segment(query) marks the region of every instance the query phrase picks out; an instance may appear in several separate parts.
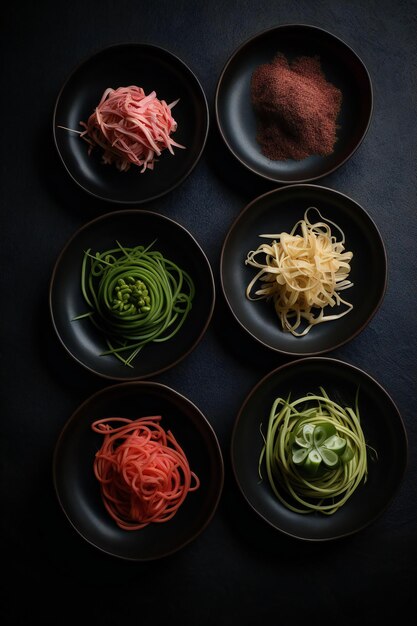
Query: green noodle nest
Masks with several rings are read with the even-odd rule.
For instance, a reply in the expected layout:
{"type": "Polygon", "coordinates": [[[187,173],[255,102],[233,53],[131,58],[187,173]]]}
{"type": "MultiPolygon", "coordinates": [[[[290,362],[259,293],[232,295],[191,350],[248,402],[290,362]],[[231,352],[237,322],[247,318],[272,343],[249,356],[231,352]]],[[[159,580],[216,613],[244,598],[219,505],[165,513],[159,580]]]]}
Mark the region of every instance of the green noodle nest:
{"type": "Polygon", "coordinates": [[[89,317],[91,321],[104,335],[109,349],[101,354],[106,355],[112,354],[126,365],[132,367],[132,363],[144,346],[151,342],[163,342],[172,338],[179,330],[185,321],[191,309],[195,291],[194,283],[189,275],[171,260],[165,258],[161,252],[151,249],[154,242],[149,246],[124,247],[117,241],[116,248],[93,254],[89,248],[84,254],[81,276],[81,287],[84,298],[91,310],[75,319],[89,317]]]}
{"type": "Polygon", "coordinates": [[[321,387],[319,395],[309,394],[292,402],[279,397],[275,399],[270,412],[267,431],[259,460],[259,473],[262,479],[262,466],[265,466],[269,483],[275,495],[282,504],[294,512],[303,514],[317,512],[329,515],[334,514],[353,494],[359,485],[366,482],[368,469],[367,458],[367,446],[360,422],[357,396],[355,408],[343,407],[329,398],[321,387]],[[304,466],[294,462],[297,436],[305,428],[321,428],[324,426],[335,432],[338,438],[345,440],[350,453],[341,457],[334,467],[326,467],[323,463],[316,473],[307,473],[304,466]]]}

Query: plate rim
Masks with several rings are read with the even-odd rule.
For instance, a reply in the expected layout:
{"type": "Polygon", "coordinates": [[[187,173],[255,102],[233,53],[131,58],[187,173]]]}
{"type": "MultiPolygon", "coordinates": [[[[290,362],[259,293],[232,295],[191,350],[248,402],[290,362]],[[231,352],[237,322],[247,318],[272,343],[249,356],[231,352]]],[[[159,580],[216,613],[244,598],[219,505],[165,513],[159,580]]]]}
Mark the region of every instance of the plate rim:
{"type": "Polygon", "coordinates": [[[295,357],[312,357],[322,355],[330,352],[348,343],[360,334],[368,325],[380,308],[386,293],[388,278],[388,270],[387,253],[385,244],[377,224],[368,212],[356,200],[344,193],[329,187],[322,185],[306,183],[296,183],[273,189],[261,194],[252,200],[242,208],[230,226],[226,234],[221,248],[220,259],[220,282],[223,296],[228,306],[228,308],[243,330],[261,345],[274,352],[288,356],[295,357]],[[320,190],[340,196],[353,203],[364,213],[374,227],[379,239],[384,259],[384,276],[383,287],[379,299],[370,315],[361,326],[357,328],[355,332],[342,341],[329,348],[305,352],[291,351],[271,346],[263,341],[249,330],[238,317],[231,305],[225,288],[223,276],[224,255],[229,238],[237,225],[247,212],[258,202],[265,197],[274,194],[285,193],[289,190],[302,187],[320,190]]]}
{"type": "Polygon", "coordinates": [[[359,54],[343,39],[325,28],[310,24],[302,23],[289,22],[264,29],[247,38],[232,51],[224,65],[217,81],[214,99],[214,108],[216,123],[219,132],[225,145],[237,161],[244,167],[255,175],[273,183],[285,185],[292,184],[308,183],[320,179],[329,175],[334,172],[342,166],[352,157],[362,144],[368,132],[373,117],[374,105],[374,93],[372,81],[368,68],[359,54]],[[278,177],[264,173],[258,169],[252,167],[249,163],[233,150],[227,139],[221,123],[219,109],[219,99],[223,81],[231,64],[248,44],[274,31],[294,27],[307,29],[320,32],[334,39],[340,45],[346,47],[351,54],[356,57],[365,72],[369,88],[370,106],[366,126],[361,137],[353,149],[341,162],[319,174],[312,176],[295,180],[289,180],[284,177],[278,177]]]}
{"type": "Polygon", "coordinates": [[[189,356],[202,340],[207,331],[213,316],[217,297],[215,281],[212,267],[207,255],[200,244],[188,228],[172,218],[153,210],[139,208],[130,210],[126,208],[107,212],[92,219],[78,227],[62,246],[54,263],[49,282],[48,293],[48,303],[49,315],[55,334],[68,355],[77,363],[91,373],[104,379],[121,383],[145,380],[169,370],[189,356]],[[75,354],[70,350],[62,338],[56,323],[53,304],[54,287],[57,273],[63,257],[72,244],[83,231],[99,222],[108,219],[114,219],[123,215],[132,216],[137,214],[144,214],[164,220],[181,229],[194,242],[204,261],[209,274],[212,293],[210,308],[205,323],[193,344],[176,360],[151,372],[134,377],[115,376],[101,372],[85,363],[75,354]]]}
{"type": "Polygon", "coordinates": [[[82,59],[74,66],[61,86],[55,99],[52,116],[52,132],[54,144],[60,160],[71,180],[81,189],[89,195],[101,201],[104,201],[110,204],[125,205],[137,205],[153,201],[160,198],[169,193],[182,184],[192,172],[200,161],[207,143],[210,124],[210,115],[208,101],[201,82],[195,73],[187,63],[175,53],[163,46],[151,43],[143,42],[119,42],[97,49],[82,59]],[[118,48],[125,48],[130,47],[148,49],[165,54],[171,57],[185,69],[193,78],[201,94],[205,121],[205,128],[204,137],[198,154],[191,165],[186,171],[181,178],[164,191],[152,195],[143,199],[133,199],[117,200],[95,192],[90,189],[81,182],[73,174],[70,170],[64,157],[59,147],[56,130],[56,117],[59,104],[65,89],[71,80],[85,64],[91,61],[102,53],[118,48]]]}
{"type": "Polygon", "coordinates": [[[326,543],[357,534],[378,520],[394,501],[403,482],[408,468],[410,452],[408,434],[400,411],[390,392],[369,372],[354,364],[340,358],[323,356],[306,356],[283,364],[269,371],[263,376],[249,389],[240,406],[234,420],[229,449],[230,461],[234,478],[240,493],[255,514],[270,526],[274,530],[291,538],[309,543],[326,543]],[[365,378],[378,388],[378,389],[390,403],[398,419],[398,424],[404,438],[405,450],[405,458],[397,486],[394,492],[381,509],[368,520],[352,530],[328,537],[322,538],[316,538],[306,537],[296,533],[284,530],[276,525],[258,510],[248,497],[241,486],[236,469],[233,451],[236,435],[242,415],[249,401],[268,380],[276,376],[285,369],[302,365],[306,362],[312,363],[313,361],[331,364],[354,371],[361,377],[365,378]]]}
{"type": "MultiPolygon", "coordinates": [[[[55,443],[52,456],[52,479],[54,491],[59,507],[72,527],[84,541],[94,548],[107,555],[131,562],[146,562],[163,559],[179,551],[194,541],[208,526],[216,514],[224,488],[225,476],[225,467],[224,458],[219,439],[213,425],[199,407],[189,398],[182,393],[167,384],[155,381],[145,380],[133,380],[108,385],[96,391],[86,398],[74,409],[61,428],[55,443]],[[125,388],[129,386],[146,387],[155,390],[160,390],[168,396],[188,405],[199,417],[206,427],[212,443],[211,449],[216,451],[218,461],[219,483],[214,503],[211,512],[197,532],[192,534],[187,541],[183,542],[175,548],[158,556],[142,558],[125,556],[103,548],[95,542],[87,539],[74,522],[63,505],[57,483],[57,463],[59,448],[65,438],[67,431],[77,419],[81,419],[80,415],[86,406],[97,398],[113,391],[117,388],[125,388]]],[[[208,440],[204,436],[204,441],[208,440]]]]}

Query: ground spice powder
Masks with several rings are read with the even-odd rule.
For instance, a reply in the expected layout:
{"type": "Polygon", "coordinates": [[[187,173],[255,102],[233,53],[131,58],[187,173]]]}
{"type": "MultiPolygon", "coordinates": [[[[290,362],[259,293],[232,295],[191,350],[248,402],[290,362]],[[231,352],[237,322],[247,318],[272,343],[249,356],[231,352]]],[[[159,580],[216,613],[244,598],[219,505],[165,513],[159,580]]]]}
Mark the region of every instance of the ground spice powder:
{"type": "Polygon", "coordinates": [[[253,106],[257,116],[257,140],[261,147],[262,153],[271,160],[284,160],[289,159],[300,160],[312,155],[329,156],[333,151],[337,136],[337,118],[340,111],[342,96],[341,91],[326,80],[318,57],[299,56],[290,63],[283,54],[278,53],[271,63],[260,65],[253,73],[251,81],[251,97],[253,106]]]}

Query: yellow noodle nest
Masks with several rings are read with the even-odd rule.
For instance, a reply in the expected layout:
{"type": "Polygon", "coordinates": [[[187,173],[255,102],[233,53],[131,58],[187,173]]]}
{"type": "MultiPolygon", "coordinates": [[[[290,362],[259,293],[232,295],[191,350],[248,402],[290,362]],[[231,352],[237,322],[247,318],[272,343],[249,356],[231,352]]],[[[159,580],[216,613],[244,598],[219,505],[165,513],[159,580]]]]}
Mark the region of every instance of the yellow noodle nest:
{"type": "Polygon", "coordinates": [[[351,269],[350,264],[353,254],[345,249],[345,240],[343,232],[337,225],[321,216],[317,209],[311,207],[304,213],[304,219],[298,221],[290,233],[264,234],[259,236],[271,239],[272,243],[263,243],[254,251],[249,251],[245,263],[260,270],[246,288],[246,296],[251,300],[272,299],[283,329],[297,336],[303,336],[316,324],[337,319],[346,315],[354,306],[340,297],[339,292],[354,285],[348,278],[351,269]],[[336,314],[324,315],[324,308],[345,305],[344,310],[336,314]],[[313,223],[309,220],[309,212],[314,210],[319,214],[320,221],[313,223]],[[330,224],[336,228],[342,236],[340,241],[332,234],[330,224]],[[251,293],[258,279],[262,284],[256,291],[253,297],[251,293]],[[304,318],[308,326],[297,332],[304,318]]]}

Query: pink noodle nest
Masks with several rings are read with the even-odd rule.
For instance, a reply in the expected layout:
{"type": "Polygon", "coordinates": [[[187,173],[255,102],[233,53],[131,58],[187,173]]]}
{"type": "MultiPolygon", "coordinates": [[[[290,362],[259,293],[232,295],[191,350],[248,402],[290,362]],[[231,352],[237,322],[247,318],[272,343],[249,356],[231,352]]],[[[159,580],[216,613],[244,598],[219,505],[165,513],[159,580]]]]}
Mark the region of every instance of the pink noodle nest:
{"type": "Polygon", "coordinates": [[[168,105],[164,100],[158,100],[155,90],[146,95],[142,88],[135,86],[128,86],[115,89],[109,88],[105,90],[98,105],[88,119],[87,123],[79,122],[86,129],[80,134],[89,144],[89,154],[94,147],[100,147],[103,151],[103,163],[108,164],[113,164],[121,171],[127,171],[133,164],[140,168],[141,173],[148,169],[153,171],[154,165],[164,149],[168,149],[170,153],[174,155],[174,147],[185,148],[173,140],[170,135],[176,131],[177,124],[170,110],[177,104],[177,100],[168,105]]]}

